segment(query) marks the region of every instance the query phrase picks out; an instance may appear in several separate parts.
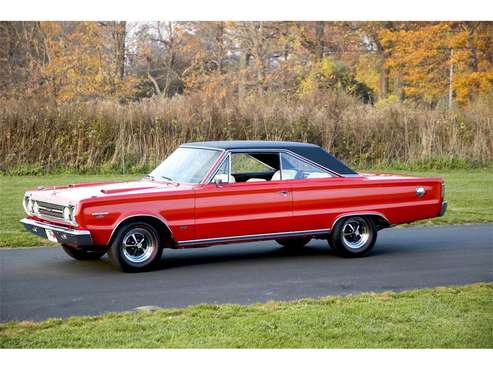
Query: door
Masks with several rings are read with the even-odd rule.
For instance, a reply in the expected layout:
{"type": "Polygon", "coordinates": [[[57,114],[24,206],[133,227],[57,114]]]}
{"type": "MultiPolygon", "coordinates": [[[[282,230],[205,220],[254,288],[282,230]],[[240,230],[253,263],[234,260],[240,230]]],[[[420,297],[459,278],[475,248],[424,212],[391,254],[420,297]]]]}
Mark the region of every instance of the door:
{"type": "Polygon", "coordinates": [[[221,181],[209,183],[196,191],[195,221],[195,239],[229,238],[240,237],[244,239],[255,238],[262,234],[281,233],[291,231],[292,203],[292,195],[286,182],[271,180],[280,167],[279,153],[258,153],[232,153],[226,158],[215,177],[221,181]]]}
{"type": "Polygon", "coordinates": [[[332,217],[334,210],[334,196],[340,196],[335,194],[333,190],[333,185],[340,182],[339,178],[335,177],[327,171],[321,168],[307,162],[300,158],[291,155],[287,153],[282,153],[281,156],[283,172],[290,176],[284,176],[285,182],[289,184],[293,202],[293,227],[295,231],[316,230],[326,229],[330,228],[332,217]]]}

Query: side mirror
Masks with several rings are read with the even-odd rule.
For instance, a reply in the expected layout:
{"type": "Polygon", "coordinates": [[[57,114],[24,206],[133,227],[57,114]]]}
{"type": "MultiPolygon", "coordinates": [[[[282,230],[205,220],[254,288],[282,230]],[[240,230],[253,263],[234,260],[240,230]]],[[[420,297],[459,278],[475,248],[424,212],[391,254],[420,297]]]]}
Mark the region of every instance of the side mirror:
{"type": "Polygon", "coordinates": [[[223,187],[223,180],[219,177],[215,177],[214,182],[216,185],[216,187],[223,187]]]}

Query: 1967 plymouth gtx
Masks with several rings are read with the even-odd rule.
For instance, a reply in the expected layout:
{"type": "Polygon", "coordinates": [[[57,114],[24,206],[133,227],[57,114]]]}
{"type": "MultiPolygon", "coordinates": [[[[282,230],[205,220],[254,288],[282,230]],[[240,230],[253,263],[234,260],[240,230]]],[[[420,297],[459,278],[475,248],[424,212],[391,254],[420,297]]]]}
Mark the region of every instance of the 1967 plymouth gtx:
{"type": "Polygon", "coordinates": [[[313,238],[325,239],[340,256],[357,257],[368,254],[375,244],[377,231],[390,226],[444,215],[447,205],[444,196],[444,181],[440,178],[423,178],[395,175],[357,173],[316,145],[290,142],[244,141],[221,141],[188,143],[180,146],[152,172],[141,180],[119,183],[74,184],[61,187],[40,188],[25,193],[23,205],[28,216],[21,221],[29,231],[52,241],[60,243],[68,255],[78,260],[97,259],[108,253],[113,263],[125,271],[132,272],[147,270],[159,263],[163,248],[186,248],[262,240],[275,240],[286,248],[301,248],[313,238]]]}

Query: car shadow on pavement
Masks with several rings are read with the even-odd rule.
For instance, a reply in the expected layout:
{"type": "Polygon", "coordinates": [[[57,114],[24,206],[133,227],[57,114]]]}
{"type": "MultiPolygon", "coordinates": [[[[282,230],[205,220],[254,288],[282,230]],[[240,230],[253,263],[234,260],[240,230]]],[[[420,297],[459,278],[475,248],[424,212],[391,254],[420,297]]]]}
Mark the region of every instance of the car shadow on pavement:
{"type": "MultiPolygon", "coordinates": [[[[248,243],[233,246],[227,245],[193,249],[164,250],[162,259],[158,265],[153,271],[157,271],[221,263],[240,264],[250,261],[256,264],[271,264],[301,261],[305,263],[311,260],[316,262],[323,258],[333,261],[350,260],[357,260],[392,255],[404,251],[397,245],[392,244],[379,245],[366,257],[354,259],[346,259],[337,256],[324,240],[314,240],[304,247],[293,249],[275,245],[268,242],[248,243]]],[[[100,273],[113,273],[116,269],[106,255],[99,261],[70,261],[70,263],[57,264],[57,269],[61,269],[70,274],[86,273],[90,271],[100,273]]]]}
{"type": "Polygon", "coordinates": [[[387,243],[377,244],[368,256],[357,258],[345,258],[337,256],[335,252],[328,246],[326,240],[314,240],[306,246],[297,249],[293,249],[269,244],[263,244],[269,242],[251,243],[242,244],[239,248],[237,244],[233,247],[227,245],[193,249],[169,250],[164,250],[162,260],[155,270],[160,270],[183,267],[198,265],[203,265],[217,263],[242,263],[246,261],[251,261],[257,263],[282,263],[299,260],[305,263],[310,260],[317,261],[321,258],[328,259],[332,261],[354,261],[385,256],[390,256],[401,253],[406,253],[400,245],[392,243],[387,243]]]}
{"type": "MultiPolygon", "coordinates": [[[[161,261],[152,271],[156,271],[212,264],[223,263],[233,264],[248,261],[255,263],[282,263],[299,259],[305,260],[312,258],[318,259],[324,256],[331,258],[338,258],[325,243],[314,244],[313,242],[305,247],[297,249],[291,249],[279,246],[271,245],[259,245],[255,243],[242,244],[241,247],[225,245],[205,248],[187,249],[179,249],[175,250],[165,249],[161,261]]],[[[69,275],[75,275],[86,274],[89,272],[98,273],[113,273],[118,270],[111,262],[108,256],[104,256],[100,260],[90,261],[79,261],[73,260],[68,257],[63,258],[63,264],[59,259],[52,261],[47,261],[53,269],[64,272],[69,275]]]]}
{"type": "Polygon", "coordinates": [[[241,248],[230,248],[226,245],[186,251],[178,250],[167,253],[167,250],[164,251],[162,260],[157,269],[165,269],[226,262],[233,263],[242,263],[246,261],[252,261],[256,263],[261,263],[266,262],[271,263],[276,260],[283,263],[287,260],[298,259],[306,260],[308,258],[324,256],[332,257],[335,256],[328,246],[310,245],[297,249],[291,249],[279,246],[260,247],[256,248],[256,244],[250,243],[241,248]]]}

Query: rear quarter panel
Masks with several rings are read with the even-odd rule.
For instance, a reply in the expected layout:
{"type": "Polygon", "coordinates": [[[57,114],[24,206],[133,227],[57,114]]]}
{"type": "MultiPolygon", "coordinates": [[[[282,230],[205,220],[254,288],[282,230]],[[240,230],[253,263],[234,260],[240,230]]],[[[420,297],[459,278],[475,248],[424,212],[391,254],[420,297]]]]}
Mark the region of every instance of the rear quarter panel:
{"type": "Polygon", "coordinates": [[[381,214],[386,217],[391,224],[401,224],[423,219],[437,217],[440,211],[441,203],[441,184],[443,180],[439,178],[418,178],[395,176],[360,176],[353,177],[299,180],[292,180],[291,189],[293,193],[293,221],[296,230],[332,228],[334,223],[340,216],[361,213],[372,213],[381,214]],[[426,192],[423,197],[418,197],[415,190],[419,186],[423,186],[426,192]]]}

